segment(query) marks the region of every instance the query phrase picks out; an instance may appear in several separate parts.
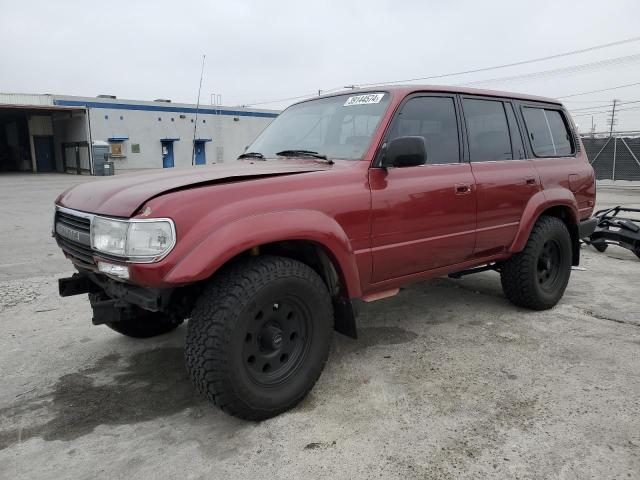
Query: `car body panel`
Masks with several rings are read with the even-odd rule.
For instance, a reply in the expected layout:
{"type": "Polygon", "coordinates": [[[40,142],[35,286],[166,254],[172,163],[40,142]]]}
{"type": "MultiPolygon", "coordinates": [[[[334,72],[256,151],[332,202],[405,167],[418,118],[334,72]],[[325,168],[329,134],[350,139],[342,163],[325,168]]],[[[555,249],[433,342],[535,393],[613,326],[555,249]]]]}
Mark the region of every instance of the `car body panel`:
{"type": "Polygon", "coordinates": [[[202,166],[196,169],[187,167],[142,174],[127,174],[106,179],[100,182],[84,183],[71,188],[60,195],[56,201],[58,205],[77,210],[110,216],[127,217],[133,216],[142,204],[155,196],[171,191],[244,178],[301,173],[326,169],[327,166],[319,162],[298,162],[290,160],[281,162],[264,162],[238,161],[231,164],[202,166]]]}
{"type": "Polygon", "coordinates": [[[468,163],[458,163],[404,168],[371,168],[370,173],[372,204],[372,217],[371,238],[373,269],[372,283],[453,264],[470,257],[474,250],[476,222],[476,196],[471,168],[468,163]],[[456,185],[469,184],[470,190],[463,194],[456,193],[456,185]]]}
{"type": "Polygon", "coordinates": [[[228,164],[179,169],[140,176],[126,175],[75,187],[60,195],[57,205],[108,216],[148,218],[165,217],[174,219],[178,243],[159,263],[129,264],[131,283],[152,288],[171,288],[208,279],[231,258],[266,243],[288,240],[306,240],[320,245],[337,267],[349,298],[357,298],[425,279],[504,259],[523,249],[536,220],[547,208],[564,207],[573,223],[590,216],[595,198],[594,175],[581,147],[575,157],[501,161],[470,164],[465,156],[460,164],[381,169],[372,165],[383,144],[388,125],[406,96],[421,92],[444,92],[540,102],[560,108],[559,102],[546,98],[455,87],[412,86],[363,89],[357,93],[390,91],[391,100],[362,160],[336,160],[334,164],[314,159],[244,160],[228,164]],[[471,183],[471,195],[455,196],[456,184],[471,183]],[[534,186],[525,182],[534,177],[534,186]]]}

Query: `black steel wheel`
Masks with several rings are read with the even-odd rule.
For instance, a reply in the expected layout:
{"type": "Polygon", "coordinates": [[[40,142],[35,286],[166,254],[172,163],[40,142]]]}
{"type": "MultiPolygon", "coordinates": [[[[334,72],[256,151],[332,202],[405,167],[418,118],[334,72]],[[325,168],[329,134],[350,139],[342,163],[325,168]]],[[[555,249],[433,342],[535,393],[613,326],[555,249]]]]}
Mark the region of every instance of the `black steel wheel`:
{"type": "Polygon", "coordinates": [[[561,254],[562,250],[559,242],[555,239],[549,239],[544,243],[538,256],[537,265],[537,278],[540,289],[546,292],[553,292],[558,286],[558,281],[562,279],[561,267],[563,266],[561,254]]]}
{"type": "Polygon", "coordinates": [[[216,275],[197,301],[189,322],[185,354],[187,367],[195,387],[213,403],[229,414],[251,420],[261,420],[275,416],[295,406],[311,389],[322,372],[328,356],[333,327],[333,310],[328,290],[319,275],[307,265],[292,259],[272,256],[260,256],[243,259],[216,275]]]}
{"type": "Polygon", "coordinates": [[[501,272],[501,281],[504,293],[511,302],[519,306],[536,310],[542,310],[551,308],[556,305],[563,295],[570,277],[572,256],[572,246],[570,234],[565,224],[559,219],[554,217],[542,216],[534,226],[524,250],[515,254],[504,263],[501,272]]]}
{"type": "Polygon", "coordinates": [[[287,294],[257,307],[250,315],[254,320],[247,325],[243,350],[244,366],[249,377],[259,385],[267,387],[276,385],[284,381],[295,372],[304,361],[309,349],[309,342],[313,335],[312,315],[307,305],[299,299],[287,294]]]}

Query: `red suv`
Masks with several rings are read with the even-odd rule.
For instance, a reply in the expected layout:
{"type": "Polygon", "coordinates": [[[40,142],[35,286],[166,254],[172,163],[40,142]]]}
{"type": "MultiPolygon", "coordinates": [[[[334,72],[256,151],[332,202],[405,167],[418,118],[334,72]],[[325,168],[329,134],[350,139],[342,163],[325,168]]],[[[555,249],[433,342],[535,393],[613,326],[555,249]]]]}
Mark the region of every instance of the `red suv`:
{"type": "Polygon", "coordinates": [[[395,295],[402,285],[442,275],[457,276],[490,269],[499,272],[506,297],[518,306],[539,310],[551,308],[562,298],[573,266],[579,264],[579,239],[594,230],[595,177],[568,112],[554,99],[472,89],[410,86],[351,91],[300,102],[286,109],[234,163],[117,177],[74,187],[57,198],[54,238],[79,272],[59,282],[61,296],[89,293],[94,322],[131,337],[148,337],[169,332],[189,318],[185,361],[196,388],[226,412],[247,419],[265,419],[293,407],[313,387],[327,359],[333,329],[356,338],[356,304],[395,295]]]}

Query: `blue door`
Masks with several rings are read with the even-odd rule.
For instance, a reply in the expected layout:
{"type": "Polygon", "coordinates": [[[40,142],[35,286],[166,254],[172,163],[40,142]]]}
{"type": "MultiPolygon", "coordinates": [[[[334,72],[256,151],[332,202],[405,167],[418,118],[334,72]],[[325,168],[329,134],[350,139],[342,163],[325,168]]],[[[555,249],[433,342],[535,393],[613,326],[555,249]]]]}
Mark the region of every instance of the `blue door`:
{"type": "Polygon", "coordinates": [[[206,160],[205,147],[206,143],[204,141],[200,141],[196,140],[194,144],[195,158],[195,165],[206,165],[206,160]]]}
{"type": "Polygon", "coordinates": [[[162,152],[163,168],[170,168],[174,167],[173,141],[161,141],[162,147],[162,152]]]}
{"type": "Polygon", "coordinates": [[[51,172],[55,171],[54,149],[53,136],[33,136],[36,161],[37,172],[51,172]]]}

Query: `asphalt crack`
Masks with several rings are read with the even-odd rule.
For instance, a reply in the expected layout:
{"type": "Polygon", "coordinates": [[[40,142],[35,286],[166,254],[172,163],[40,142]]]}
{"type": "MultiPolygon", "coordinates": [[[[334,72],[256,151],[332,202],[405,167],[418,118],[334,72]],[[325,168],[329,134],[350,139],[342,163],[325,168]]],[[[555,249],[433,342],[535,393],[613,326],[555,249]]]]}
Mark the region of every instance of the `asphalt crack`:
{"type": "Polygon", "coordinates": [[[599,314],[587,309],[583,309],[583,313],[591,317],[596,319],[608,321],[616,323],[630,325],[636,327],[640,327],[640,323],[635,322],[606,316],[601,314],[599,314]]]}

